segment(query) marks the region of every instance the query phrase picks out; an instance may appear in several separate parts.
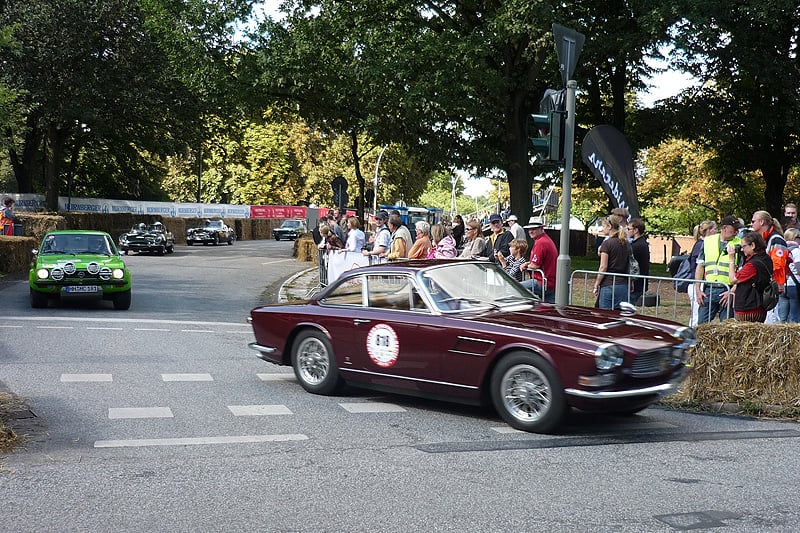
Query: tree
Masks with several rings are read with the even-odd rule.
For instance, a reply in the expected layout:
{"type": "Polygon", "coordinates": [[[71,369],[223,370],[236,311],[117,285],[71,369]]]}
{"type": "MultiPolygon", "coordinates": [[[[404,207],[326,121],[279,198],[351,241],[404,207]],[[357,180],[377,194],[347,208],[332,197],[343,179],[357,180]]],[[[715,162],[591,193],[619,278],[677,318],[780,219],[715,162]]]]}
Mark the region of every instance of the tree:
{"type": "Polygon", "coordinates": [[[767,210],[776,216],[782,215],[783,192],[790,172],[800,161],[800,71],[798,67],[798,43],[800,39],[797,4],[794,0],[745,0],[733,4],[720,0],[688,2],[684,20],[675,27],[677,49],[683,53],[677,57],[685,70],[705,82],[700,90],[686,92],[676,105],[682,134],[715,149],[715,157],[709,161],[709,167],[714,174],[734,186],[749,172],[756,171],[764,182],[764,203],[767,210]]]}
{"type": "Polygon", "coordinates": [[[246,0],[228,0],[221,2],[202,0],[169,1],[165,0],[109,0],[102,2],[87,2],[80,0],[9,0],[2,5],[2,25],[14,27],[14,35],[20,44],[19,53],[2,53],[2,80],[12,88],[25,91],[23,101],[27,110],[25,129],[9,131],[9,139],[16,139],[9,153],[20,192],[33,192],[36,165],[44,164],[47,206],[55,210],[65,176],[64,167],[68,159],[72,172],[77,168],[78,159],[89,145],[103,152],[100,160],[112,161],[122,176],[132,169],[142,179],[128,181],[136,184],[148,178],[143,154],[167,155],[189,145],[196,145],[201,115],[211,107],[219,85],[207,74],[221,71],[208,65],[220,65],[230,30],[224,22],[246,12],[246,0]]]}

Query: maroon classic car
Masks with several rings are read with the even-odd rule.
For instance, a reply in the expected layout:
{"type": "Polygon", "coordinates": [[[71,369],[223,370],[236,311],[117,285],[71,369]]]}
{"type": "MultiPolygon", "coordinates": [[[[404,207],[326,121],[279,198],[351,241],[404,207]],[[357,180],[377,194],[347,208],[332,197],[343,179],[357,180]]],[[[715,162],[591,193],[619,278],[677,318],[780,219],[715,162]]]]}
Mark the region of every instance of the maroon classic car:
{"type": "Polygon", "coordinates": [[[553,431],[571,407],[589,411],[635,413],[674,391],[688,371],[685,361],[695,341],[694,330],[673,322],[635,315],[633,305],[620,312],[542,303],[495,265],[480,261],[415,260],[351,269],[309,301],[256,307],[249,318],[257,341],[249,345],[264,361],[291,366],[302,388],[317,394],[333,394],[344,382],[360,387],[473,404],[492,402],[503,419],[516,429],[535,432],[553,431]]]}

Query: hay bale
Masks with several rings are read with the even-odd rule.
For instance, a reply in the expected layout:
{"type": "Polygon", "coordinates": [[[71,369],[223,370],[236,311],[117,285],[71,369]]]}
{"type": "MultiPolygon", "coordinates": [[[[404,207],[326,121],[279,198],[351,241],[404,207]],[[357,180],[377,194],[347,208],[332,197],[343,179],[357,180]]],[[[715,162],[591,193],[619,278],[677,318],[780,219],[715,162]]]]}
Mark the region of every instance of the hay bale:
{"type": "Polygon", "coordinates": [[[697,328],[697,342],[692,359],[693,371],[682,388],[680,396],[689,402],[755,404],[791,410],[800,408],[800,324],[758,324],[729,320],[719,324],[703,324],[697,328]]]}
{"type": "Polygon", "coordinates": [[[304,235],[295,240],[293,254],[297,259],[298,261],[309,262],[316,264],[318,263],[318,249],[310,235],[304,235]]]}
{"type": "Polygon", "coordinates": [[[15,273],[28,271],[33,261],[32,249],[38,247],[39,241],[32,237],[8,236],[0,236],[0,272],[7,273],[15,273]]]}

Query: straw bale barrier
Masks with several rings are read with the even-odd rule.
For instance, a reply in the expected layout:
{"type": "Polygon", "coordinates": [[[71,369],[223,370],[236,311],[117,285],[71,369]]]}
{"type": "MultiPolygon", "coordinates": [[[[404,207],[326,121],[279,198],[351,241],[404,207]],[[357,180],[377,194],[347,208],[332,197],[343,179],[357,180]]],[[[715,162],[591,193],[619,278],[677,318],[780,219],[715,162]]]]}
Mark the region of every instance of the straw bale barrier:
{"type": "Polygon", "coordinates": [[[697,404],[737,404],[741,410],[756,414],[800,415],[800,324],[758,324],[728,320],[722,323],[702,324],[697,329],[697,343],[691,360],[692,372],[673,400],[697,404]]]}
{"type": "Polygon", "coordinates": [[[303,235],[294,241],[294,250],[293,254],[297,259],[298,261],[309,262],[314,264],[318,264],[318,251],[319,251],[310,234],[303,235]]]}

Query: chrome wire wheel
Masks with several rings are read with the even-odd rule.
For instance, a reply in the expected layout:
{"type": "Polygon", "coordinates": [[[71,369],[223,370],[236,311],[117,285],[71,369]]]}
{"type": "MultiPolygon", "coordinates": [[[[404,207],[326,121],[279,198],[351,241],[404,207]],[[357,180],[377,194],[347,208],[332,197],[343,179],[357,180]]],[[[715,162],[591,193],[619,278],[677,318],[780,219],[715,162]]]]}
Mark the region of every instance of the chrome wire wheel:
{"type": "Polygon", "coordinates": [[[323,342],[315,337],[307,337],[301,341],[298,345],[296,353],[297,361],[297,368],[301,379],[309,385],[314,386],[318,385],[323,382],[330,372],[330,354],[323,342]]]}
{"type": "Polygon", "coordinates": [[[326,395],[335,393],[341,382],[336,361],[332,347],[327,337],[319,331],[309,329],[299,333],[293,345],[291,354],[292,364],[296,378],[304,389],[312,393],[326,395]]]}
{"type": "Polygon", "coordinates": [[[546,375],[537,367],[527,364],[519,364],[509,368],[501,377],[502,399],[505,410],[516,419],[524,423],[536,422],[542,418],[550,409],[552,402],[552,387],[546,375]]]}

